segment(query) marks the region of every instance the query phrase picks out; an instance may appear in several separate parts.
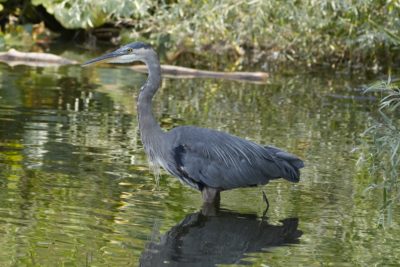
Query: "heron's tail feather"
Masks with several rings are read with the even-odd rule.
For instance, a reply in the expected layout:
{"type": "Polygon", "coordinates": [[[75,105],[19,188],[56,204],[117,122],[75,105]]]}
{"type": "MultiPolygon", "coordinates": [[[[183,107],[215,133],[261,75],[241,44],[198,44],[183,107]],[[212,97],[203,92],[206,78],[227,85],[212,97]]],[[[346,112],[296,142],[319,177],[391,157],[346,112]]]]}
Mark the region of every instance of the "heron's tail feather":
{"type": "Polygon", "coordinates": [[[299,182],[300,178],[300,173],[299,169],[303,168],[304,166],[304,162],[296,156],[272,146],[266,146],[267,151],[276,157],[282,160],[281,162],[284,172],[282,179],[283,178],[289,181],[294,182],[299,182]]]}

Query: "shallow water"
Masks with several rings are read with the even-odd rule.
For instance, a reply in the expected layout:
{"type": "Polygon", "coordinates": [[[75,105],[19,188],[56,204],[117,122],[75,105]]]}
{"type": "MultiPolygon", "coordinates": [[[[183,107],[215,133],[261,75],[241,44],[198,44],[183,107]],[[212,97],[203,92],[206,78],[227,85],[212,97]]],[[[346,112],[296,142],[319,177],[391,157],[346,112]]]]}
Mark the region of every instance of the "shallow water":
{"type": "Polygon", "coordinates": [[[360,92],[359,87],[370,80],[366,78],[327,73],[274,74],[267,84],[253,84],[230,81],[199,79],[190,80],[166,79],[155,100],[154,110],[166,130],[179,125],[195,125],[222,130],[261,143],[275,145],[299,155],[306,163],[300,184],[293,184],[279,179],[264,187],[271,205],[266,218],[262,219],[264,205],[260,188],[240,189],[222,193],[222,210],[215,216],[202,216],[200,194],[181,184],[175,178],[163,173],[158,183],[148,165],[139,137],[135,101],[139,89],[146,77],[122,67],[114,68],[102,67],[82,69],[78,66],[51,68],[11,67],[1,64],[0,72],[0,266],[175,266],[212,266],[216,264],[248,264],[258,266],[313,266],[396,265],[400,260],[400,242],[399,207],[394,207],[392,227],[386,229],[379,227],[381,200],[380,191],[363,192],[370,182],[356,170],[357,152],[352,152],[357,146],[360,133],[364,131],[376,101],[360,92]]]}

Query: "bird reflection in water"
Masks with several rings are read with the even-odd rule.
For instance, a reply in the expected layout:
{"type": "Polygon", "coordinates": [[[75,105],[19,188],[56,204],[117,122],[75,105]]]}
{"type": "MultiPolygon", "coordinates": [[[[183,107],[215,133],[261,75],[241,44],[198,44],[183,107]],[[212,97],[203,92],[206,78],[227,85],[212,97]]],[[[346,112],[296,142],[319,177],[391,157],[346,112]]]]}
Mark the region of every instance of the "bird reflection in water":
{"type": "Polygon", "coordinates": [[[249,257],[248,253],[260,252],[268,248],[299,243],[299,239],[303,232],[298,229],[298,218],[289,218],[282,220],[280,225],[271,225],[265,219],[261,219],[254,214],[243,214],[226,210],[217,210],[214,215],[205,214],[204,209],[200,212],[190,214],[178,224],[170,229],[166,234],[161,237],[159,242],[151,242],[146,245],[146,249],[142,254],[140,260],[140,266],[214,266],[217,264],[244,264],[248,263],[244,258],[249,257]]]}

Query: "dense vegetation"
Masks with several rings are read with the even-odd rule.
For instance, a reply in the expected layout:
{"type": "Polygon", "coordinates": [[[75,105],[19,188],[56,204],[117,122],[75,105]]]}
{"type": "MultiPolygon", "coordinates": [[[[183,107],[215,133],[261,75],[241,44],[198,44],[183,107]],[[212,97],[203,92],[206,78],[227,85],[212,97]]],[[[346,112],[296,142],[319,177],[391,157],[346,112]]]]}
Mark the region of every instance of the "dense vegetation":
{"type": "Polygon", "coordinates": [[[260,0],[247,1],[241,0],[178,1],[122,0],[109,1],[101,0],[0,0],[1,5],[2,43],[3,47],[18,45],[37,42],[43,43],[52,39],[48,29],[73,39],[83,32],[86,40],[93,44],[93,40],[104,40],[119,43],[140,39],[149,41],[161,48],[166,47],[172,52],[168,56],[172,60],[183,54],[190,55],[195,59],[205,55],[215,59],[215,55],[227,55],[235,60],[246,58],[253,62],[266,61],[288,61],[311,65],[318,64],[326,64],[331,66],[370,67],[375,68],[388,65],[397,60],[396,45],[400,38],[400,2],[395,0],[381,1],[365,0],[347,1],[282,1],[260,0]],[[12,38],[12,32],[26,33],[12,38]],[[24,42],[16,39],[25,38],[24,42]]]}
{"type": "Polygon", "coordinates": [[[383,204],[381,208],[381,219],[383,224],[387,223],[390,224],[392,219],[392,207],[400,198],[400,181],[399,177],[400,171],[400,121],[399,117],[400,105],[400,85],[399,80],[393,81],[390,80],[386,82],[377,82],[369,87],[365,92],[378,92],[384,96],[380,101],[379,116],[372,119],[369,123],[369,128],[364,132],[362,150],[360,160],[368,169],[368,175],[374,179],[368,189],[382,189],[383,195],[383,204]]]}

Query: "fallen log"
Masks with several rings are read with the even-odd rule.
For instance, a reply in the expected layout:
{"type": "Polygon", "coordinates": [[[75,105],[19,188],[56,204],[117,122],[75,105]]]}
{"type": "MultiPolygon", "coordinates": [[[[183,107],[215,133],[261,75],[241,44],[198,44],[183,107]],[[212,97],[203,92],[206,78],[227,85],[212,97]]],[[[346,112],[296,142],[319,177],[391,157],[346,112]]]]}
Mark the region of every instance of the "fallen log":
{"type": "Polygon", "coordinates": [[[71,60],[52,54],[47,53],[25,52],[21,52],[11,48],[8,52],[0,52],[0,62],[4,62],[11,66],[21,65],[25,65],[37,67],[49,67],[56,66],[73,64],[77,64],[79,62],[71,60]]]}
{"type": "MultiPolygon", "coordinates": [[[[161,65],[162,72],[164,77],[175,78],[213,78],[220,79],[237,80],[258,83],[265,83],[268,77],[268,73],[262,72],[219,72],[209,71],[170,65],[161,65]]],[[[36,67],[51,67],[65,65],[78,64],[78,61],[71,60],[52,54],[47,53],[25,52],[21,52],[11,48],[8,52],[0,52],[0,62],[4,62],[11,66],[22,65],[26,65],[36,67]]],[[[143,73],[147,73],[147,69],[145,65],[135,65],[130,67],[135,71],[143,73]]]]}
{"type": "MultiPolygon", "coordinates": [[[[268,73],[262,72],[218,72],[201,70],[184,67],[168,65],[161,65],[162,73],[164,77],[177,78],[212,78],[234,80],[238,80],[259,83],[265,83],[268,77],[268,73]]],[[[135,65],[130,67],[135,71],[143,73],[147,73],[147,67],[144,65],[135,65]]]]}

